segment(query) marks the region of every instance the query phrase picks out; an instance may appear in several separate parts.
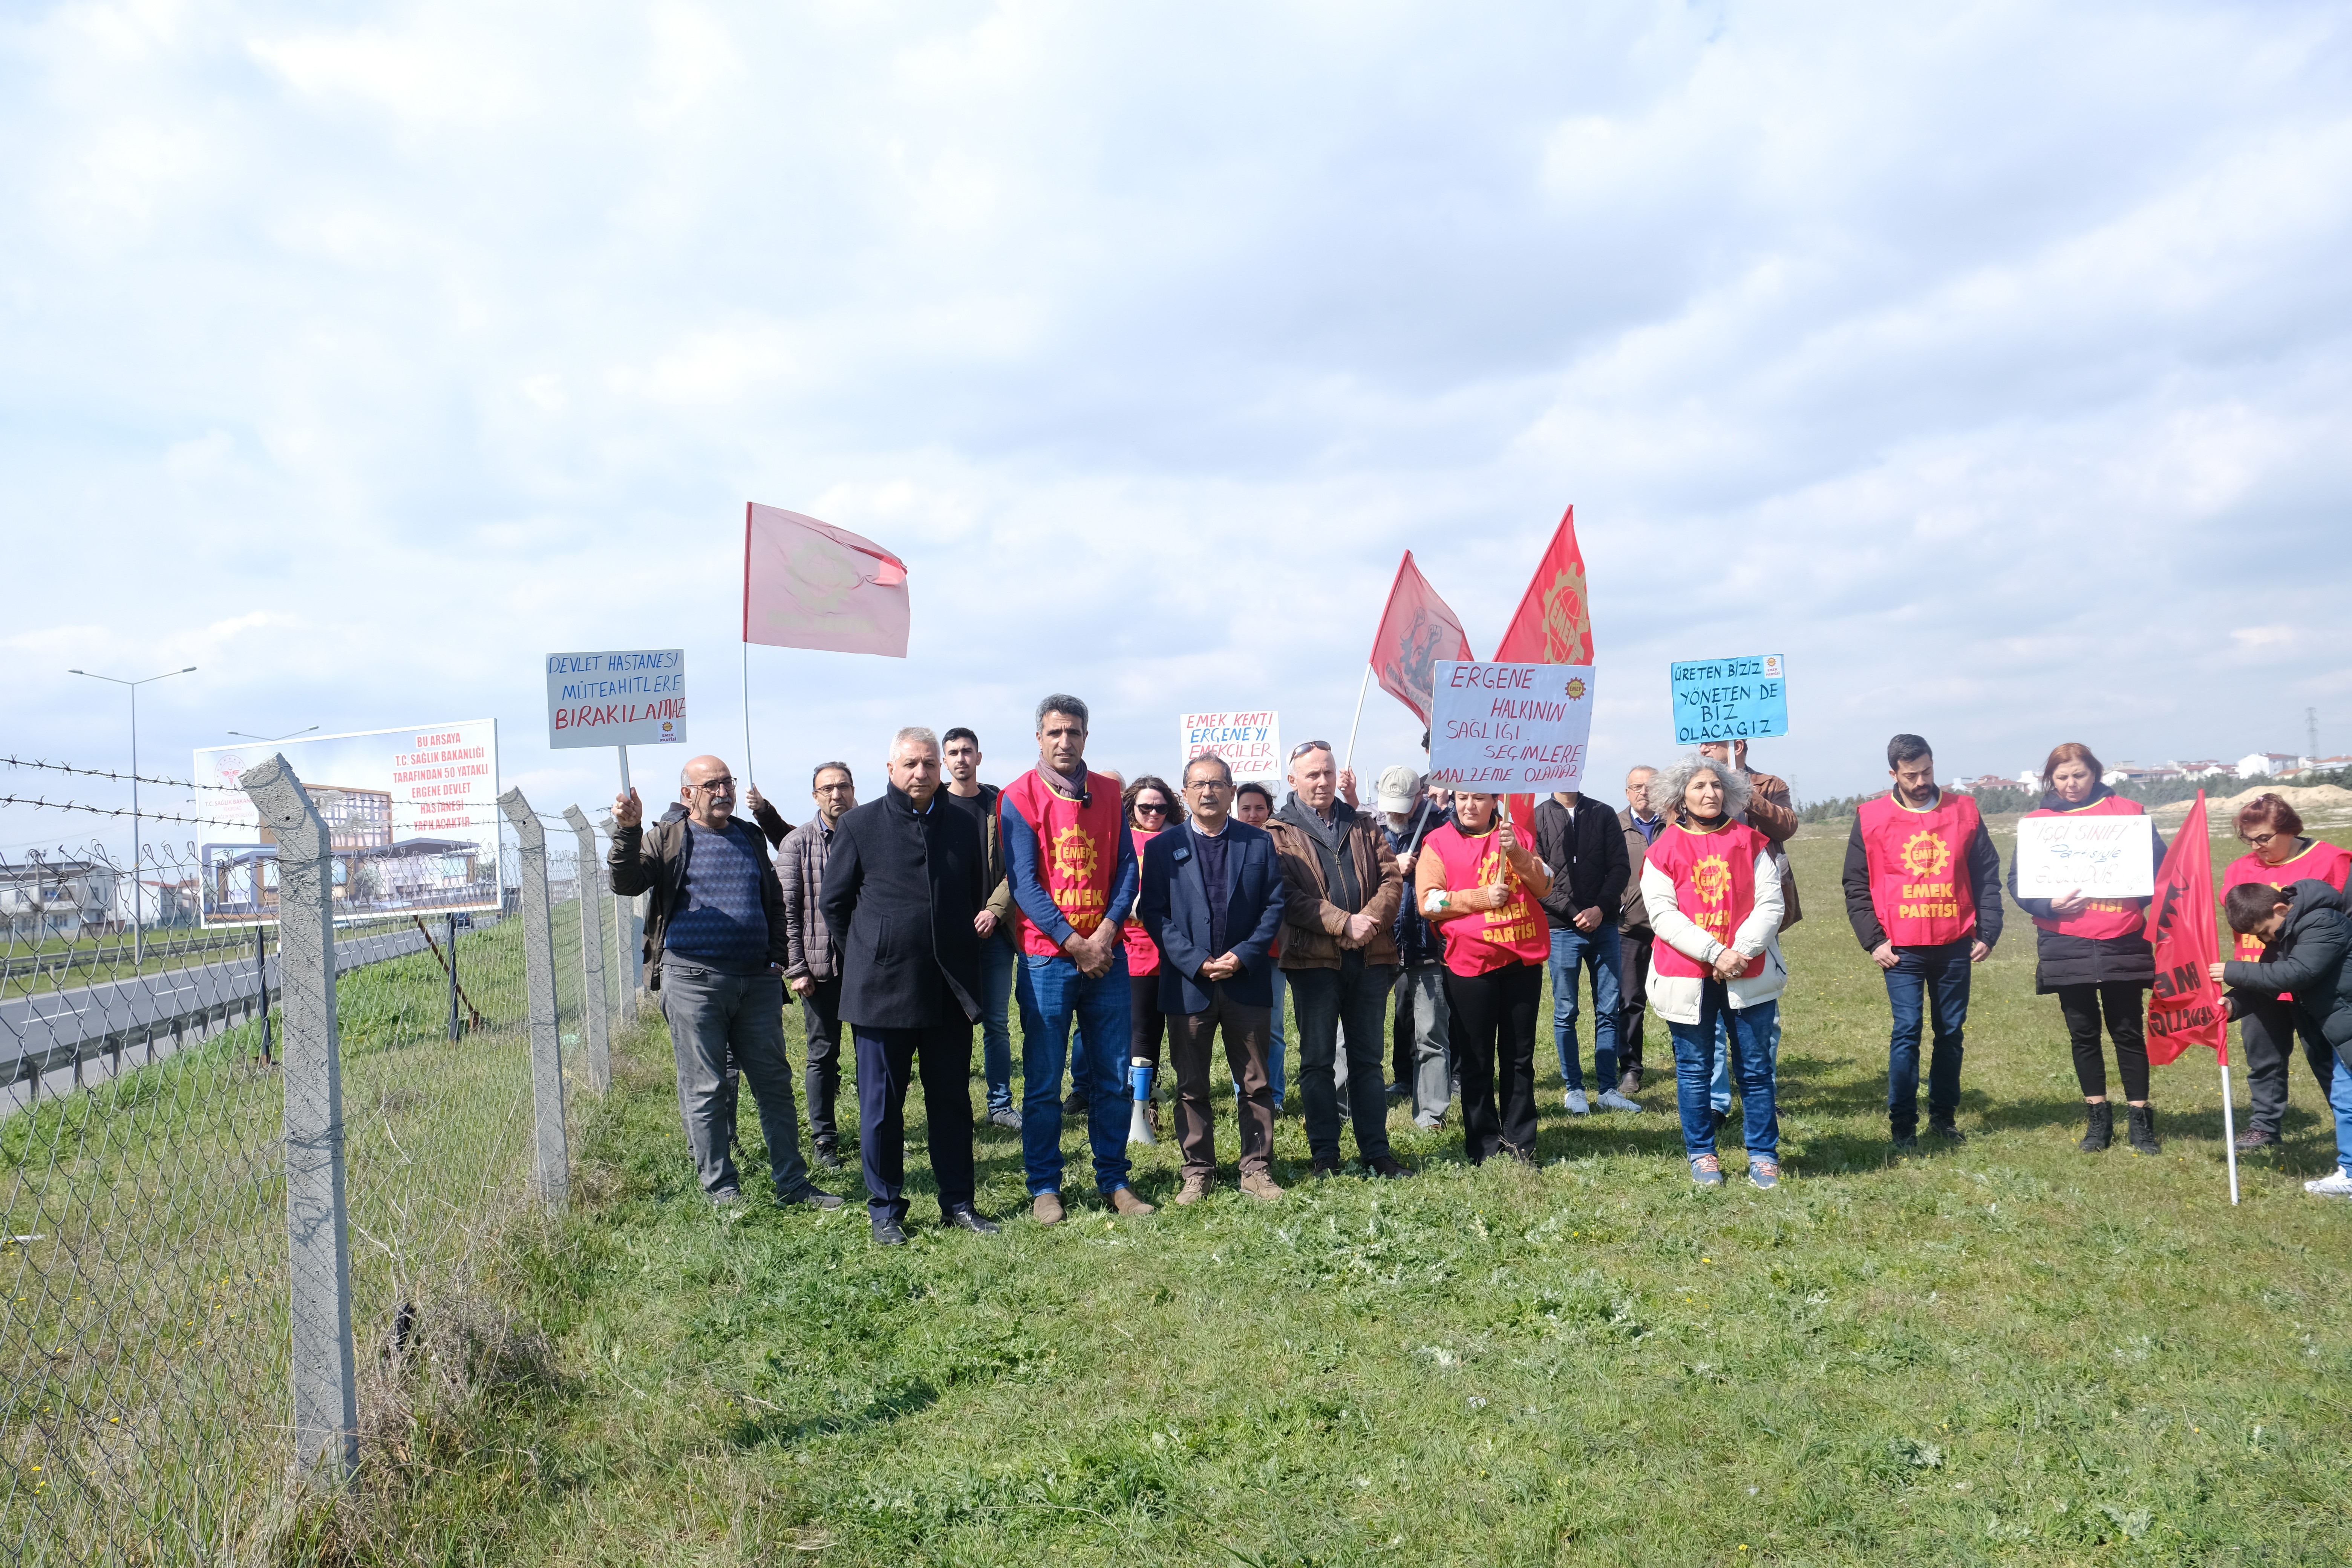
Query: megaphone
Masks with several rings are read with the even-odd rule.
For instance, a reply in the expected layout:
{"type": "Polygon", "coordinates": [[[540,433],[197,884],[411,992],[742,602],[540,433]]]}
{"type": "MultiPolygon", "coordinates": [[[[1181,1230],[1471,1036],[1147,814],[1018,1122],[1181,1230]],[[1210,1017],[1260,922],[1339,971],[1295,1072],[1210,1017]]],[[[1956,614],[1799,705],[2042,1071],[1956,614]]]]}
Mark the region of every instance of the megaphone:
{"type": "Polygon", "coordinates": [[[1130,1070],[1130,1089],[1132,1103],[1130,1127],[1127,1141],[1129,1144],[1153,1145],[1157,1143],[1150,1130],[1147,1110],[1150,1097],[1154,1069],[1148,1058],[1131,1058],[1130,1070]]]}

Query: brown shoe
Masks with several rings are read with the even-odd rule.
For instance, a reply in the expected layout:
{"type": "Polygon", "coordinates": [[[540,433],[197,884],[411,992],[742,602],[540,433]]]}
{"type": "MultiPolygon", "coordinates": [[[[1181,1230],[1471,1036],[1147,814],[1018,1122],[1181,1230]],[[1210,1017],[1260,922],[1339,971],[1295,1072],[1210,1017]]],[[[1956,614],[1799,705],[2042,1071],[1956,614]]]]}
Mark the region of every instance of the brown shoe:
{"type": "Polygon", "coordinates": [[[1065,1218],[1065,1209],[1058,1194],[1050,1192],[1035,1195],[1033,1204],[1033,1217],[1039,1225],[1049,1226],[1060,1223],[1065,1218]]]}
{"type": "Polygon", "coordinates": [[[1204,1174],[1188,1174],[1184,1178],[1180,1191],[1172,1200],[1179,1205],[1188,1205],[1202,1201],[1211,1194],[1211,1177],[1204,1174]]]}
{"type": "Polygon", "coordinates": [[[1129,1187],[1121,1186],[1109,1194],[1110,1205],[1118,1214],[1132,1217],[1140,1217],[1155,1213],[1155,1206],[1140,1199],[1129,1187]]]}
{"type": "Polygon", "coordinates": [[[1261,1173],[1247,1173],[1241,1176],[1239,1185],[1241,1193],[1262,1201],[1278,1201],[1286,1192],[1268,1174],[1261,1173]]]}

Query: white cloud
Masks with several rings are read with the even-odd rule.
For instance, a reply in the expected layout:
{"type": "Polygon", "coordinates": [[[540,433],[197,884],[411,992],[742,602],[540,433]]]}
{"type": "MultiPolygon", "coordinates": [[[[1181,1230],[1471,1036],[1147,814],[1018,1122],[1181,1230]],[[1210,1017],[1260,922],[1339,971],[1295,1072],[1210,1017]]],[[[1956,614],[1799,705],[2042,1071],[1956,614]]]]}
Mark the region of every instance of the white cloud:
{"type": "MultiPolygon", "coordinates": [[[[758,752],[787,776],[819,755],[873,753],[898,721],[975,722],[998,765],[1014,763],[1038,689],[1093,692],[1106,758],[1156,767],[1181,708],[1274,702],[1296,733],[1344,730],[1378,597],[1406,545],[1489,647],[1560,506],[1577,503],[1602,658],[1596,773],[1664,752],[1667,658],[1770,648],[1790,656],[1797,730],[1769,759],[1811,794],[1869,786],[1887,731],[1923,730],[1956,768],[2011,771],[2070,733],[2110,754],[2240,753],[2300,742],[2302,706],[2340,701],[2352,676],[2288,633],[2329,625],[2346,593],[2352,115],[2344,5],[1967,6],[1937,12],[1633,3],[1460,14],[1403,5],[772,7],[660,0],[624,10],[385,2],[330,14],[268,0],[149,0],[35,7],[0,29],[0,308],[13,564],[56,593],[7,632],[29,664],[10,723],[24,746],[116,760],[120,721],[60,673],[71,662],[204,666],[142,700],[142,750],[311,722],[354,730],[463,711],[502,717],[511,775],[594,800],[604,775],[539,745],[538,656],[604,642],[688,647],[699,741],[735,746],[740,506],[756,497],[877,536],[911,563],[916,637],[906,663],[752,649],[758,752]]],[[[1375,693],[1360,760],[1404,757],[1419,726],[1375,693]]]]}

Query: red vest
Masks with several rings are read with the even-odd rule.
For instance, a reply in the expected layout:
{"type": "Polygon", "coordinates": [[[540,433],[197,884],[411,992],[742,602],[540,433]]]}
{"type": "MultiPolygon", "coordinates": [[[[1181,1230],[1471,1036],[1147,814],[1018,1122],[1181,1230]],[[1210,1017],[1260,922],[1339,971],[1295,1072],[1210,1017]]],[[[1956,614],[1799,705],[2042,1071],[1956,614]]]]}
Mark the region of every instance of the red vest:
{"type": "MultiPolygon", "coordinates": [[[[2308,847],[2280,865],[2265,865],[2257,853],[2251,852],[2230,863],[2223,875],[2223,895],[2237,886],[2263,882],[2284,889],[2301,879],[2321,879],[2343,891],[2352,872],[2352,853],[2333,844],[2315,839],[2308,847]]],[[[2260,937],[2237,932],[2234,957],[2241,962],[2259,963],[2265,949],[2260,937]]]]}
{"type": "Polygon", "coordinates": [[[1497,847],[1495,828],[1473,838],[1449,822],[1426,834],[1423,850],[1435,854],[1444,872],[1444,887],[1456,893],[1502,881],[1516,889],[1516,896],[1501,909],[1459,916],[1437,926],[1444,939],[1446,965],[1452,973],[1471,978],[1516,963],[1545,963],[1550,953],[1549,922],[1539,904],[1528,892],[1497,847]]]}
{"type": "MultiPolygon", "coordinates": [[[[2090,901],[2081,914],[2068,920],[2033,916],[2033,923],[2042,930],[2055,933],[2100,940],[2139,934],[2145,926],[2142,900],[2105,900],[2090,901]]],[[[2111,794],[2097,802],[2079,807],[2038,809],[2025,815],[2035,818],[2068,815],[2144,816],[2140,803],[2111,794]]]]}
{"type": "MultiPolygon", "coordinates": [[[[1104,775],[1088,773],[1087,783],[1088,805],[1056,795],[1033,768],[1003,791],[1000,799],[1013,804],[1035,838],[1038,878],[1064,917],[1080,935],[1089,935],[1103,922],[1122,837],[1120,793],[1104,775]]],[[[1027,919],[1015,901],[1015,917],[1022,951],[1034,956],[1055,957],[1063,951],[1027,919]]],[[[1006,826],[1000,820],[1001,837],[1006,826]]]]}
{"type": "MultiPolygon", "coordinates": [[[[1645,864],[1660,868],[1674,880],[1677,908],[1715,941],[1727,946],[1755,906],[1755,864],[1759,855],[1769,853],[1769,843],[1759,830],[1735,822],[1708,833],[1669,822],[1648,848],[1645,864]]],[[[1712,967],[1683,953],[1662,936],[1655,943],[1650,961],[1656,973],[1671,977],[1701,978],[1713,974],[1712,967]]],[[[1764,973],[1766,960],[1760,953],[1743,970],[1742,978],[1753,978],[1764,973]]]]}
{"type": "Polygon", "coordinates": [[[1862,805],[1857,820],[1865,847],[1874,910],[1890,942],[1896,947],[1943,945],[1973,935],[1978,921],[1967,858],[1981,820],[1973,798],[1944,790],[1934,808],[1918,812],[1898,804],[1892,793],[1862,805]]]}
{"type": "MultiPolygon", "coordinates": [[[[1131,916],[1120,931],[1127,952],[1130,976],[1150,976],[1160,973],[1160,952],[1146,931],[1140,919],[1131,916]]],[[[1146,845],[1159,834],[1131,828],[1128,830],[1133,843],[1139,873],[1146,845]]],[[[1139,910],[1140,895],[1139,888],[1138,901],[1139,910]]]]}

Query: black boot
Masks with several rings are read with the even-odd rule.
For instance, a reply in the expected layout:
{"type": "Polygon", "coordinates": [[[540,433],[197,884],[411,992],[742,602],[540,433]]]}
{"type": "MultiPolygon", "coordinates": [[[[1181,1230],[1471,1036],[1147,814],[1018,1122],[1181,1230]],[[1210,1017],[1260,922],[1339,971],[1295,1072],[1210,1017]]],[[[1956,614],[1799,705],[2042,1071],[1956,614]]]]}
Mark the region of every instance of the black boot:
{"type": "Polygon", "coordinates": [[[2099,1152],[2108,1148],[2112,1142],[2113,1126],[2112,1102],[2102,1100],[2086,1104],[2087,1122],[2086,1131],[2078,1143],[2078,1149],[2084,1152],[2099,1152]]]}
{"type": "Polygon", "coordinates": [[[2159,1154],[2161,1147],[2154,1133],[2154,1112],[2151,1105],[2130,1105],[2128,1109],[2128,1141],[2135,1153],[2151,1155],[2159,1154]]]}

